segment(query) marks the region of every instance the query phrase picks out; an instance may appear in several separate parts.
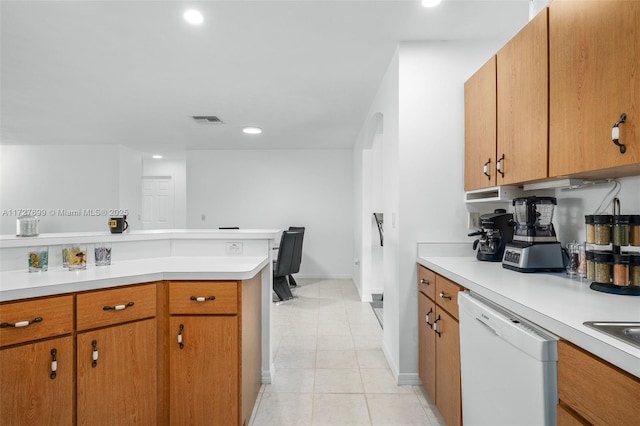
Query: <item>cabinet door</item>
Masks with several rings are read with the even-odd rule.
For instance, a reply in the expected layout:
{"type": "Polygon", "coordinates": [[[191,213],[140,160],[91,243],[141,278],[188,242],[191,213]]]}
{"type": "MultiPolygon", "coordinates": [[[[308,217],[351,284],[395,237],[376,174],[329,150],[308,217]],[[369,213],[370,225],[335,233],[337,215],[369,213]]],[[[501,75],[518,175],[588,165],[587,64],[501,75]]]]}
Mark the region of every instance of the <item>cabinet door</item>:
{"type": "Polygon", "coordinates": [[[496,60],[494,56],[465,82],[464,88],[465,104],[465,167],[464,186],[466,191],[495,186],[496,182],[496,60]]]}
{"type": "Polygon", "coordinates": [[[498,185],[521,183],[547,177],[548,153],[548,77],[547,12],[543,11],[532,20],[497,53],[497,160],[503,173],[497,176],[498,185]]]}
{"type": "Polygon", "coordinates": [[[239,424],[239,410],[238,321],[237,316],[175,316],[170,319],[169,347],[170,367],[170,424],[175,425],[202,424],[226,426],[239,424]],[[177,341],[180,335],[181,344],[177,341]]]}
{"type": "Polygon", "coordinates": [[[156,319],[150,319],[81,333],[77,337],[77,424],[84,425],[115,424],[113,425],[156,425],[156,405],[157,389],[156,376],[157,366],[156,319]],[[97,352],[97,359],[94,364],[94,348],[97,352]]]}
{"type": "Polygon", "coordinates": [[[436,397],[436,351],[435,347],[436,341],[436,335],[432,329],[431,326],[435,318],[435,303],[427,297],[422,292],[418,292],[418,303],[419,313],[418,317],[419,347],[419,375],[423,385],[428,394],[435,403],[436,397]]]}
{"type": "Polygon", "coordinates": [[[73,338],[69,336],[0,350],[0,424],[16,426],[23,425],[73,425],[73,338]],[[52,364],[53,357],[52,351],[55,351],[56,366],[52,364]],[[56,370],[55,375],[51,375],[53,366],[56,370]]]}
{"type": "Polygon", "coordinates": [[[460,359],[459,332],[459,323],[442,309],[437,306],[437,330],[439,334],[436,343],[436,358],[438,363],[436,373],[437,395],[436,404],[448,426],[456,426],[461,425],[462,421],[460,359]]]}
{"type": "Polygon", "coordinates": [[[635,165],[635,175],[640,171],[640,133],[638,129],[640,110],[640,82],[638,66],[640,62],[640,1],[552,1],[549,10],[550,94],[550,140],[549,171],[550,177],[621,166],[635,165]],[[627,122],[620,125],[620,141],[626,145],[626,153],[621,154],[619,148],[612,143],[612,125],[626,112],[627,122]]]}

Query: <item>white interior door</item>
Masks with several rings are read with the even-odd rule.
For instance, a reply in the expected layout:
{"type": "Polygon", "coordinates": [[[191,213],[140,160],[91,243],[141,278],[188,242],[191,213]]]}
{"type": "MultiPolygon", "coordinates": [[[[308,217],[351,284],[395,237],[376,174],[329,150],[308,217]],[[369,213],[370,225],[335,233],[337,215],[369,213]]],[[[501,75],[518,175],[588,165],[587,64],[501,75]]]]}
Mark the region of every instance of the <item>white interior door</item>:
{"type": "Polygon", "coordinates": [[[170,229],[174,227],[174,190],[173,179],[169,176],[154,176],[150,177],[143,177],[142,186],[142,223],[143,229],[170,229]]]}

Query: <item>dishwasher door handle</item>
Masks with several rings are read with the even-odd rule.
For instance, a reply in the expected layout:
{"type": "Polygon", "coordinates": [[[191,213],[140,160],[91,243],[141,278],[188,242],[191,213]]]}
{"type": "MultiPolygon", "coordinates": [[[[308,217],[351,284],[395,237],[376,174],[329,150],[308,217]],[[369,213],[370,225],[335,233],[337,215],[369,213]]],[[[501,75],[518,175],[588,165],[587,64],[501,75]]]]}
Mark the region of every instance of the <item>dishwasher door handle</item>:
{"type": "Polygon", "coordinates": [[[475,319],[479,322],[494,334],[498,336],[500,336],[499,335],[495,329],[488,324],[483,321],[479,318],[476,317],[475,319]]]}

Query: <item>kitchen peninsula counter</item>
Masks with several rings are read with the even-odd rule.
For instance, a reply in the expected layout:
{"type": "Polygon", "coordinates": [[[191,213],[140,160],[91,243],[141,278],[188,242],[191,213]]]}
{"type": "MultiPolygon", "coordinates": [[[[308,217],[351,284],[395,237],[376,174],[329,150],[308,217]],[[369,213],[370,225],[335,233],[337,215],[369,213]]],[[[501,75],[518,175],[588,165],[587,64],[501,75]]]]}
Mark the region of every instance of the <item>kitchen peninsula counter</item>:
{"type": "Polygon", "coordinates": [[[240,257],[228,256],[211,257],[197,256],[174,256],[114,262],[110,265],[97,267],[89,264],[86,270],[70,271],[59,266],[40,273],[29,273],[25,270],[5,271],[0,273],[0,302],[74,292],[100,289],[138,283],[165,280],[230,280],[237,281],[251,279],[270,263],[268,256],[244,256],[240,257]]]}
{"type": "Polygon", "coordinates": [[[484,297],[568,341],[634,375],[640,378],[640,349],[634,346],[583,325],[584,321],[611,321],[640,322],[640,297],[609,294],[590,290],[587,280],[570,279],[563,273],[521,273],[503,268],[500,262],[482,262],[473,257],[452,256],[448,257],[424,256],[418,255],[417,263],[467,288],[472,292],[484,297]]]}

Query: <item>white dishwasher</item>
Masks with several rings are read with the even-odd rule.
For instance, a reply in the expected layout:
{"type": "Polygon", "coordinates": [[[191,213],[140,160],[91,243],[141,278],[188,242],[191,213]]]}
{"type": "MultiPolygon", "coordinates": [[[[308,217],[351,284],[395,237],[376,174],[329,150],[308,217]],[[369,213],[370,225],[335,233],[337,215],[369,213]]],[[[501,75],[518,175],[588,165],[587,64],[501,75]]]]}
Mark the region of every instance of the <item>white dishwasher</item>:
{"type": "Polygon", "coordinates": [[[557,385],[557,337],[552,334],[481,297],[464,292],[459,294],[458,303],[460,308],[459,314],[463,422],[467,426],[529,426],[556,425],[557,385]]]}

